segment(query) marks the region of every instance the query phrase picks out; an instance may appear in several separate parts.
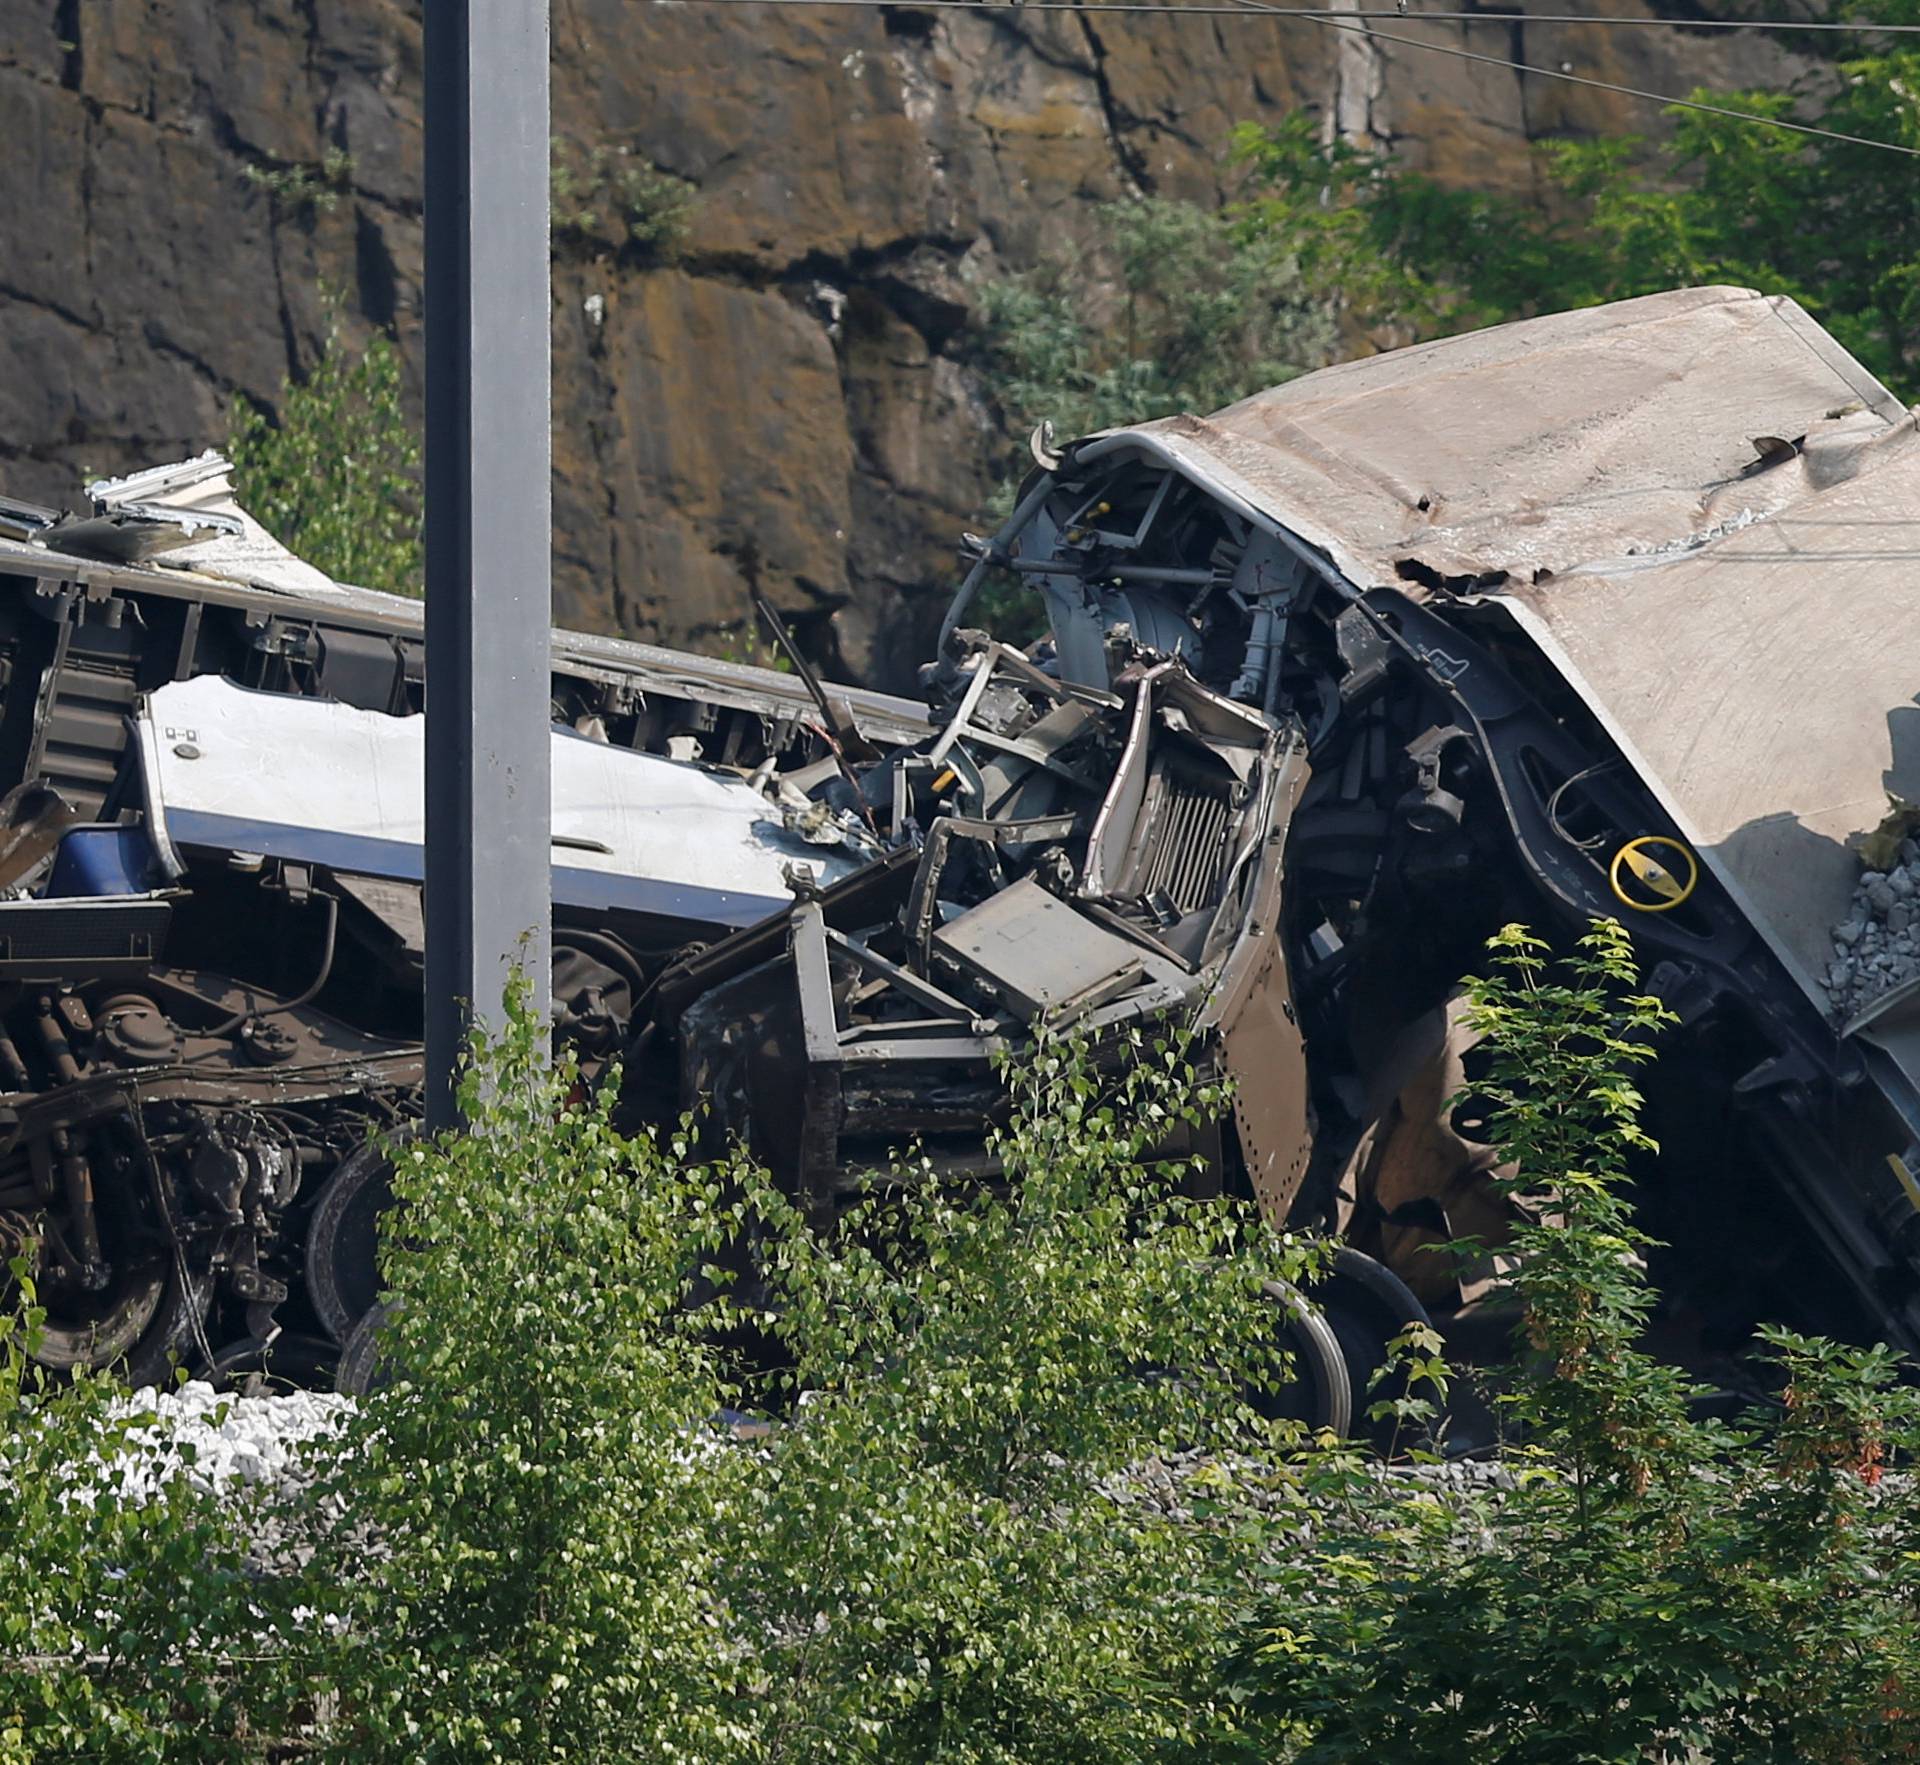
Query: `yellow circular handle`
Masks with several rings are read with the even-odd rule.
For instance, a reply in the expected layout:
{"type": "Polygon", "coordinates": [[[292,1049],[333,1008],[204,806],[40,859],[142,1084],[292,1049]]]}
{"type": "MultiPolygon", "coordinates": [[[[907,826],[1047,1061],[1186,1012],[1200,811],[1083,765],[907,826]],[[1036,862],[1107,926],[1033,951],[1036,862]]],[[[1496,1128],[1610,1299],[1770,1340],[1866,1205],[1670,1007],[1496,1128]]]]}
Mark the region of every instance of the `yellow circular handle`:
{"type": "Polygon", "coordinates": [[[1699,881],[1699,864],[1688,846],[1667,836],[1651,835],[1630,840],[1613,857],[1608,877],[1614,894],[1622,904],[1637,912],[1666,912],[1678,907],[1692,895],[1699,881]],[[1622,882],[1624,870],[1646,891],[1661,898],[1655,902],[1629,896],[1622,882]],[[1652,853],[1655,848],[1678,854],[1684,865],[1684,879],[1652,853]]]}

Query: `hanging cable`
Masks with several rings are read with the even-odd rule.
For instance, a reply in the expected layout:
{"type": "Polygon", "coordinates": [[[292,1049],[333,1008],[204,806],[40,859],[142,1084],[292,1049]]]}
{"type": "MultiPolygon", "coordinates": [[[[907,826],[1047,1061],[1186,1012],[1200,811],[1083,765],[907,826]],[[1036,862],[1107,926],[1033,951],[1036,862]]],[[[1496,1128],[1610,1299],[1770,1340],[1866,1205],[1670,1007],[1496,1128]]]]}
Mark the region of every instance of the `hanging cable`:
{"type": "Polygon", "coordinates": [[[649,4],[703,5],[716,8],[772,6],[911,11],[942,10],[1011,14],[1038,11],[1287,18],[1298,19],[1420,51],[1442,54],[1539,78],[1554,79],[1667,107],[1691,110],[1749,124],[1920,159],[1920,148],[1855,135],[1789,119],[1759,115],[1694,99],[1665,94],[1376,29],[1366,21],[1378,18],[1401,22],[1543,22],[1609,24],[1684,23],[1781,30],[1838,28],[1901,32],[1920,27],[1893,25],[1828,26],[1766,21],[1656,21],[1607,16],[1584,19],[1570,15],[1411,13],[1288,8],[1241,0],[1234,4],[1157,4],[1150,0],[648,0],[649,4]]]}
{"type": "Polygon", "coordinates": [[[208,1037],[224,1036],[252,1021],[290,1012],[310,1002],[324,987],[332,972],[340,901],[335,896],[320,896],[327,910],[322,953],[318,973],[306,989],[291,999],[258,1007],[248,1006],[209,1030],[198,1032],[208,1037]]]}
{"type": "MultiPolygon", "coordinates": [[[[1509,11],[1415,11],[1267,6],[1260,9],[1276,16],[1324,21],[1340,20],[1404,23],[1431,22],[1508,25],[1517,23],[1698,30],[1746,30],[1872,34],[1920,34],[1920,25],[1866,21],[1814,21],[1645,17],[1509,11]]],[[[1107,12],[1211,16],[1236,15],[1248,9],[1242,5],[1203,0],[1181,5],[1171,0],[648,0],[649,4],[701,4],[719,6],[775,5],[845,9],[930,10],[1107,12]]]]}

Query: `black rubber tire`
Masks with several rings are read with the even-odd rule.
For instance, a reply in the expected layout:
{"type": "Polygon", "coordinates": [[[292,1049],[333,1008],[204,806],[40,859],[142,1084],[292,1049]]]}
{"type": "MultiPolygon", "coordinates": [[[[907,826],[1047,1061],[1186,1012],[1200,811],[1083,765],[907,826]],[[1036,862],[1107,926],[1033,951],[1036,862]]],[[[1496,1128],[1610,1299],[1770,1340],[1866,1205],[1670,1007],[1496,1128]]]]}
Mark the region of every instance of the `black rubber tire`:
{"type": "Polygon", "coordinates": [[[1290,1285],[1275,1281],[1264,1284],[1266,1293],[1282,1308],[1281,1341],[1293,1363],[1294,1379],[1283,1392],[1254,1395],[1255,1406],[1270,1418],[1300,1421],[1316,1432],[1328,1430],[1344,1438],[1352,1428],[1352,1390],[1339,1342],[1315,1303],[1290,1285]]]}
{"type": "Polygon", "coordinates": [[[116,1293],[101,1317],[85,1324],[48,1317],[33,1357],[40,1365],[57,1372],[116,1368],[132,1387],[167,1385],[175,1366],[189,1358],[189,1347],[210,1306],[211,1284],[209,1277],[186,1278],[173,1262],[151,1262],[116,1273],[116,1293]]]}
{"type": "Polygon", "coordinates": [[[1411,1324],[1432,1325],[1429,1313],[1403,1280],[1381,1262],[1344,1244],[1336,1253],[1331,1271],[1308,1289],[1337,1342],[1352,1394],[1354,1438],[1366,1439],[1382,1454],[1428,1443],[1423,1432],[1415,1439],[1397,1418],[1370,1421],[1368,1411],[1377,1403],[1404,1396],[1407,1382],[1397,1374],[1376,1390],[1376,1382],[1388,1361],[1388,1344],[1411,1324]]]}
{"type": "Polygon", "coordinates": [[[360,1398],[383,1387],[391,1381],[390,1367],[383,1353],[383,1332],[393,1313],[392,1303],[383,1301],[372,1306],[355,1324],[342,1346],[335,1376],[335,1391],[360,1398]]]}
{"type": "Polygon", "coordinates": [[[309,1299],[323,1327],[336,1343],[344,1344],[358,1321],[380,1296],[377,1256],[379,1217],[390,1204],[391,1158],[387,1141],[367,1142],[348,1155],[326,1181],[308,1222],[304,1251],[305,1278],[309,1299]]]}

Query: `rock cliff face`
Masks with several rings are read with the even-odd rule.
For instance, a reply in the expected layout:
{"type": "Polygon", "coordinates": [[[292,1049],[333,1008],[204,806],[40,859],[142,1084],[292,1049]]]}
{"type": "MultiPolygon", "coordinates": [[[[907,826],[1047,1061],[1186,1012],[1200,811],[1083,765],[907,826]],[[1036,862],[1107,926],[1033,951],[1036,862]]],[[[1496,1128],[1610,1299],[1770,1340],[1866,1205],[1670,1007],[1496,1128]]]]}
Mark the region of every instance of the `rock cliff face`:
{"type": "MultiPolygon", "coordinates": [[[[951,580],[952,543],[1008,457],[1005,430],[972,369],[971,290],[983,275],[1072,245],[1095,203],[1129,191],[1213,195],[1227,130],[1304,104],[1350,135],[1394,142],[1443,178],[1491,186],[1528,179],[1527,141],[1547,133],[1657,130],[1658,111],[1611,95],[1292,19],[1058,10],[803,9],[690,0],[554,0],[554,130],[580,158],[664,168],[698,186],[686,239],[671,264],[587,229],[559,239],[554,270],[556,613],[563,622],[721,649],[745,642],[753,586],[790,611],[810,645],[843,670],[897,683],[918,655],[951,580]]],[[[312,361],[335,290],[347,329],[390,326],[417,373],[420,314],[421,32],[417,6],[360,0],[9,0],[0,12],[0,487],[64,502],[83,473],[119,470],[223,442],[235,393],[270,402],[289,367],[312,361]]],[[[1381,29],[1659,91],[1785,80],[1798,67],[1760,33],[1394,24],[1381,29]]]]}

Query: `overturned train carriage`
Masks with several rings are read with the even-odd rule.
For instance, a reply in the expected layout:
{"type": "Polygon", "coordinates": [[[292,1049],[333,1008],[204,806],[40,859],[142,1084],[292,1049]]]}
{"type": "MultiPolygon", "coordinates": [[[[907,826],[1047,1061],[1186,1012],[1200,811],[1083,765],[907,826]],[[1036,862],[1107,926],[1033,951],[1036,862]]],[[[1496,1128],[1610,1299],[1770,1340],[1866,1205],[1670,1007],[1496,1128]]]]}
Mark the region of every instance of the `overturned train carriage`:
{"type": "MultiPolygon", "coordinates": [[[[939,1169],[991,1179],[992,1055],[1042,1018],[1092,1037],[1171,1015],[1236,1082],[1232,1111],[1201,1146],[1210,1180],[1346,1241],[1324,1331],[1300,1325],[1320,1414],[1338,1419],[1381,1340],[1423,1304],[1463,1347],[1498,1350],[1506,1324],[1485,1269],[1425,1248],[1501,1234],[1510,1214],[1469,1101],[1475,1058],[1455,997],[1490,931],[1515,918],[1561,936],[1602,912],[1628,923],[1651,984],[1682,1017],[1649,1088],[1662,1155],[1640,1175],[1669,1354],[1732,1385],[1755,1320],[1769,1315],[1914,1348],[1920,1333],[1920,983],[1830,965],[1856,934],[1857,840],[1920,791],[1913,547],[1920,483],[1913,419],[1789,302],[1709,288],[1530,322],[1329,369],[1222,411],[1046,446],[1003,529],[977,540],[916,703],[604,640],[556,634],[553,665],[556,1026],[593,1062],[620,1052],[636,1116],[705,1104],[712,1133],[748,1141],[826,1225],[855,1174],[912,1140],[939,1169]],[[984,585],[1025,584],[1049,635],[1019,648],[974,625],[984,585]]],[[[418,1107],[422,664],[417,607],[333,584],[280,551],[233,505],[216,459],[102,485],[77,515],[0,504],[0,777],[16,783],[0,828],[0,1219],[40,1257],[50,1359],[156,1370],[170,1359],[318,1374],[372,1301],[371,1223],[384,1191],[378,1144],[418,1107]]]]}
{"type": "Polygon", "coordinates": [[[1062,678],[1108,684],[1122,636],[1185,660],[1203,680],[1298,732],[1307,773],[1284,835],[1282,947],[1303,1039],[1312,1151],[1290,1207],[1397,1269],[1463,1344],[1507,1340],[1484,1267],[1422,1252],[1457,1236],[1498,1242],[1509,1215],[1469,1099],[1475,1060],[1455,992],[1489,932],[1515,918],[1562,937],[1603,913],[1627,923],[1650,985],[1682,1018],[1649,1082],[1651,1124],[1664,1149],[1640,1174],[1637,1203],[1659,1238],[1660,1346],[1704,1374],[1737,1384],[1754,1321],[1769,1316],[1916,1347],[1920,985],[1904,897],[1920,885],[1889,835],[1920,820],[1920,576],[1920,446],[1913,417],[1792,303],[1735,289],[1697,289],[1556,316],[1345,364],[1258,395],[1207,419],[1179,417],[1047,448],[1006,527],[982,542],[948,625],[963,630],[973,591],[1009,571],[1045,597],[1062,678]],[[1877,912],[1889,934],[1876,968],[1848,956],[1877,912]]]}
{"type": "MultiPolygon", "coordinates": [[[[418,604],[336,585],[279,549],[231,504],[223,462],[211,457],[91,489],[78,515],[0,500],[0,782],[13,786],[0,811],[0,1234],[33,1250],[49,1321],[39,1353],[53,1365],[121,1365],[144,1381],[178,1360],[218,1373],[258,1366],[266,1347],[288,1377],[320,1377],[372,1296],[372,1226],[385,1178],[378,1147],[419,1114],[423,651],[418,604]]],[[[789,902],[788,870],[830,886],[880,847],[810,798],[831,727],[842,742],[892,747],[926,732],[923,706],[839,688],[819,707],[794,677],[612,640],[556,633],[553,656],[555,995],[560,1028],[592,1062],[618,1049],[658,968],[693,945],[722,938],[789,902]]]]}

